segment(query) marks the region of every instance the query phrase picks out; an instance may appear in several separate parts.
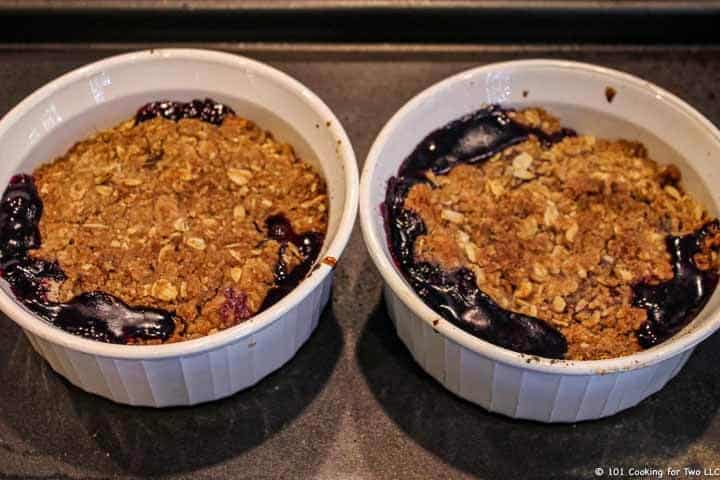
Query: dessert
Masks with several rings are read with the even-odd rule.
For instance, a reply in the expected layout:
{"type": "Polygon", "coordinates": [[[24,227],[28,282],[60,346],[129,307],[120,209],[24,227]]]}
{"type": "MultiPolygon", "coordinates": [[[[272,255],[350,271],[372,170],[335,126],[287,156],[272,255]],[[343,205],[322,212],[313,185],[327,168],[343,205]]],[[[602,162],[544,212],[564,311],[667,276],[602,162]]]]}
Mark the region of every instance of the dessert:
{"type": "Polygon", "coordinates": [[[643,145],[633,141],[600,139],[562,128],[559,121],[538,107],[517,112],[490,105],[430,133],[403,163],[396,177],[390,179],[383,209],[391,252],[398,266],[418,295],[444,319],[492,343],[525,354],[574,360],[594,360],[624,356],[661,343],[682,329],[701,310],[718,283],[720,224],[682,188],[680,171],[673,165],[659,165],[649,157],[643,145]]]}
{"type": "Polygon", "coordinates": [[[2,274],[17,297],[27,307],[56,326],[76,334],[111,343],[156,343],[189,340],[237,325],[281,299],[308,274],[319,253],[327,226],[328,201],[324,179],[309,165],[295,156],[291,146],[276,141],[269,132],[238,116],[228,107],[208,99],[184,103],[168,101],[153,102],[142,107],[134,118],[75,144],[65,155],[36,169],[33,175],[15,175],[0,202],[0,251],[2,274]]]}

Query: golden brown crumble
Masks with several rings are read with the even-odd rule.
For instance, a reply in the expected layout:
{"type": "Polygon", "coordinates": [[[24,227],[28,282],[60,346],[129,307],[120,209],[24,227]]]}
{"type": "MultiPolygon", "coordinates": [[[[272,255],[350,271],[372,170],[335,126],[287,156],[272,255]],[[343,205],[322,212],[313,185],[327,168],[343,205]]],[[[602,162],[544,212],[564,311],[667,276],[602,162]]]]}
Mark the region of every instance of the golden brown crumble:
{"type": "MultiPolygon", "coordinates": [[[[415,242],[415,254],[420,260],[433,262],[448,270],[466,266],[475,273],[479,287],[504,308],[539,318],[554,325],[568,339],[567,359],[582,360],[612,358],[642,350],[634,333],[646,319],[646,311],[632,306],[632,284],[639,282],[655,283],[671,279],[673,274],[665,242],[666,236],[693,233],[710,219],[707,212],[679,186],[680,172],[674,165],[660,166],[649,158],[643,144],[624,140],[613,141],[586,136],[569,137],[547,148],[533,136],[527,141],[502,151],[483,164],[457,166],[445,177],[426,173],[432,184],[416,184],[405,199],[405,207],[420,214],[428,231],[415,242]]],[[[540,109],[533,109],[513,114],[516,121],[551,132],[559,130],[559,122],[540,109]]],[[[704,262],[717,268],[716,254],[704,262]]]]}
{"type": "MultiPolygon", "coordinates": [[[[34,255],[58,262],[68,278],[54,289],[54,300],[65,301],[82,292],[101,290],[114,295],[131,305],[150,306],[176,312],[178,321],[171,341],[190,339],[232,326],[236,320],[220,313],[226,287],[246,294],[250,313],[256,313],[274,282],[274,272],[278,259],[280,243],[267,238],[265,219],[280,212],[288,218],[296,232],[326,232],[328,200],[324,181],[313,168],[296,157],[290,145],[277,142],[270,134],[244,118],[228,116],[220,127],[191,118],[176,122],[158,118],[136,125],[132,119],[75,144],[67,154],[33,172],[44,207],[40,228],[43,244],[34,255]]],[[[301,255],[290,243],[283,256],[290,269],[299,262],[301,255]]]]}

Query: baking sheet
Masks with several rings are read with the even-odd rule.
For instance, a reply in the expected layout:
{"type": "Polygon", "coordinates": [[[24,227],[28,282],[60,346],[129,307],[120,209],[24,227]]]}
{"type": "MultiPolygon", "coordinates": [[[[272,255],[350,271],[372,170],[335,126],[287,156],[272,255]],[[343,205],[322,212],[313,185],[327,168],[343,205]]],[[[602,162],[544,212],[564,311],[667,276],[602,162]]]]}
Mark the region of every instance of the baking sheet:
{"type": "MultiPolygon", "coordinates": [[[[662,469],[668,479],[667,468],[720,468],[720,334],[702,343],[681,373],[666,388],[638,406],[608,419],[575,425],[548,425],[508,420],[452,396],[419,369],[397,337],[384,310],[380,280],[356,230],[336,272],[332,303],[326,310],[316,333],[289,364],[250,390],[213,404],[157,411],[117,405],[78,390],[53,373],[34,352],[17,326],[0,315],[0,478],[125,479],[161,475],[166,478],[346,478],[369,479],[402,478],[606,478],[611,468],[645,468],[662,469]],[[603,468],[603,477],[594,476],[596,468],[603,468]]],[[[240,53],[265,61],[302,81],[326,101],[346,127],[361,165],[372,141],[384,123],[409,98],[436,81],[467,68],[496,61],[534,57],[567,58],[617,68],[648,79],[686,99],[716,124],[720,123],[720,47],[521,46],[210,44],[195,44],[240,53]]],[[[115,53],[149,46],[144,44],[72,46],[59,44],[39,46],[0,45],[0,115],[4,113],[36,88],[75,67],[115,53]]]]}

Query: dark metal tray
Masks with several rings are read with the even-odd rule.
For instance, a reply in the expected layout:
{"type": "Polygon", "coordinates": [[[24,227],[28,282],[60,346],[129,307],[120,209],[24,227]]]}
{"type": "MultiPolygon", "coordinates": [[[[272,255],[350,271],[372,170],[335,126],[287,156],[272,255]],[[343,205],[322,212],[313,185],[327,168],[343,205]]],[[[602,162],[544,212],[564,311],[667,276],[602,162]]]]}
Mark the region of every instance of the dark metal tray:
{"type": "MultiPolygon", "coordinates": [[[[332,301],[312,338],[286,366],[251,389],[222,401],[190,408],[155,410],[121,406],[78,390],[48,369],[13,322],[0,316],[0,479],[84,479],[168,477],[173,478],[359,478],[460,478],[472,476],[490,479],[607,478],[611,468],[623,468],[628,479],[632,468],[659,468],[668,479],[667,468],[720,468],[720,334],[701,344],[683,371],[660,392],[634,408],[607,419],[574,425],[549,425],[505,419],[453,396],[420,370],[395,335],[381,296],[381,284],[357,229],[337,269],[332,301]],[[603,477],[595,477],[595,468],[604,468],[603,477]]],[[[264,45],[208,45],[255,57],[293,75],[319,94],[334,110],[347,129],[361,165],[373,139],[386,120],[408,99],[434,82],[469,67],[502,60],[533,57],[565,58],[602,64],[642,76],[682,96],[715,123],[720,123],[720,47],[492,46],[264,45]]],[[[72,68],[141,44],[121,47],[48,45],[40,47],[0,46],[0,112],[4,113],[36,88],[72,68]]]]}
{"type": "Polygon", "coordinates": [[[695,43],[720,41],[720,1],[716,0],[334,0],[37,0],[0,0],[0,42],[66,42],[125,41],[144,42],[293,41],[316,42],[416,42],[420,43],[501,42],[557,42],[650,43],[695,43]]]}

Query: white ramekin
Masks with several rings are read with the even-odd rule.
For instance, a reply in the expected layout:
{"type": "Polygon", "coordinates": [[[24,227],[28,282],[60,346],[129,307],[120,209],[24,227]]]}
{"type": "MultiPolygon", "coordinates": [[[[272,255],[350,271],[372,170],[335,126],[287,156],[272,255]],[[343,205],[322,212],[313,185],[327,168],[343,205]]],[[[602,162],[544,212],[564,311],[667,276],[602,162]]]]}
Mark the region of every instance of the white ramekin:
{"type": "Polygon", "coordinates": [[[363,233],[369,251],[385,282],[386,303],[399,336],[419,364],[450,391],[489,410],[513,417],[549,422],[573,422],[604,417],[635,405],[664,386],[683,367],[696,345],[720,327],[720,292],[716,291],[698,317],[674,338],[658,346],[627,357],[598,361],[556,361],[524,355],[493,345],[465,332],[443,319],[420,300],[397,269],[390,257],[379,206],[384,198],[388,178],[397,174],[399,165],[429,132],[490,102],[510,106],[541,106],[560,117],[563,124],[583,133],[612,138],[638,139],[647,146],[652,157],[661,163],[675,162],[683,172],[685,186],[716,216],[720,208],[720,132],[704,117],[682,100],[653,84],[624,73],[592,65],[556,60],[529,60],[494,64],[463,72],[428,88],[410,101],[390,119],[378,136],[365,162],[360,189],[360,209],[363,233]]]}
{"type": "MultiPolygon", "coordinates": [[[[34,167],[64,153],[73,143],[100,129],[105,128],[130,117],[146,102],[159,99],[188,100],[207,96],[232,106],[238,114],[254,121],[280,139],[291,143],[300,156],[320,168],[328,185],[330,206],[328,231],[320,258],[338,259],[349,238],[357,211],[358,177],[356,162],[349,139],[335,115],[313,92],[284,73],[251,59],[219,52],[184,49],[160,49],[120,55],[79,68],[47,84],[20,103],[0,121],[0,149],[4,158],[0,166],[0,185],[6,185],[12,174],[32,171],[34,167]]],[[[196,404],[222,398],[252,385],[288,361],[313,332],[330,294],[333,261],[319,262],[317,268],[296,289],[270,309],[237,326],[206,337],[185,342],[155,346],[112,345],[75,336],[54,327],[30,313],[16,301],[3,280],[0,295],[0,309],[21,326],[36,351],[46,359],[54,370],[82,389],[122,403],[155,407],[196,404]]]]}

